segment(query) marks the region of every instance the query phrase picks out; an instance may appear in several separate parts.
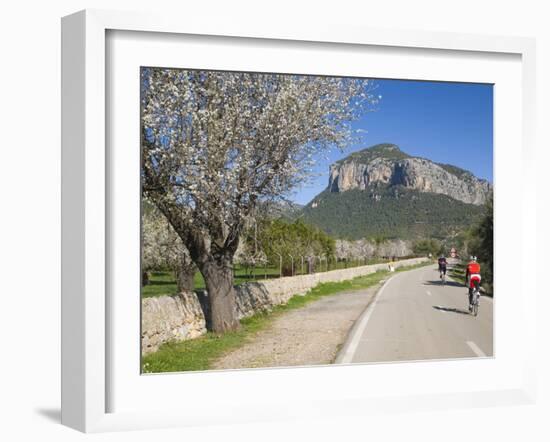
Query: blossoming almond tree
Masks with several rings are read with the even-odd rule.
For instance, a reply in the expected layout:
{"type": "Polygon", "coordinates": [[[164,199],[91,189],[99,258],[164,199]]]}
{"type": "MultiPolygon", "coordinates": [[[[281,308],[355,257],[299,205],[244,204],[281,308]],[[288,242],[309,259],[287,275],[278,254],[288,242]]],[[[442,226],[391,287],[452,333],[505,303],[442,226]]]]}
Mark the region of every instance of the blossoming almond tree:
{"type": "Polygon", "coordinates": [[[253,216],[259,202],[280,198],[309,177],[317,154],[332,147],[344,147],[351,136],[350,122],[364,113],[377,100],[370,92],[370,82],[365,79],[269,74],[183,70],[159,68],[143,68],[141,73],[142,101],[142,172],[143,192],[166,217],[183,242],[205,280],[210,305],[212,330],[221,332],[238,328],[232,268],[234,255],[238,247],[240,234],[247,219],[253,216]]]}

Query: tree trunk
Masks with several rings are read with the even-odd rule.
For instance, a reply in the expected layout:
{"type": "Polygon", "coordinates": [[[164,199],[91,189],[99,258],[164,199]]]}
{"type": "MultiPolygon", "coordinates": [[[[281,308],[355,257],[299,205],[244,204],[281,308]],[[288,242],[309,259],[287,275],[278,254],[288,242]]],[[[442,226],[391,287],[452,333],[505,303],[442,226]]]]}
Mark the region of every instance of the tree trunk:
{"type": "Polygon", "coordinates": [[[283,265],[282,270],[282,276],[293,276],[292,273],[292,266],[287,265],[283,265]]]}
{"type": "Polygon", "coordinates": [[[149,279],[149,275],[147,271],[142,271],[142,275],[141,282],[142,287],[149,285],[150,281],[149,279]]]}
{"type": "Polygon", "coordinates": [[[312,260],[309,256],[308,258],[308,274],[312,274],[315,273],[315,269],[314,260],[312,260]]]}
{"type": "Polygon", "coordinates": [[[216,333],[222,333],[227,331],[236,330],[240,327],[240,323],[237,318],[236,299],[234,287],[233,270],[229,260],[224,260],[221,262],[213,261],[209,261],[203,264],[200,269],[205,281],[210,303],[210,307],[212,331],[216,333]]]}
{"type": "Polygon", "coordinates": [[[195,267],[187,263],[183,263],[180,267],[175,270],[176,279],[177,283],[177,288],[179,293],[186,291],[194,291],[194,279],[195,267]]]}

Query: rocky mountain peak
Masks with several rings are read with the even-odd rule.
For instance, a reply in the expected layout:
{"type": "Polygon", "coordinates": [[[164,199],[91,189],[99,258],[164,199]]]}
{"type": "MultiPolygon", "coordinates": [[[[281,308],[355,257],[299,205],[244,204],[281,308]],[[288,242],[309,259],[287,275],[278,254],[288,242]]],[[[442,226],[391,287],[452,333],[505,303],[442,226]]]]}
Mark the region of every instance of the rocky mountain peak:
{"type": "Polygon", "coordinates": [[[410,158],[410,156],[401,150],[397,145],[389,143],[381,143],[352,153],[344,159],[338,161],[336,164],[342,164],[347,162],[368,163],[378,158],[390,160],[394,160],[410,158]]]}
{"type": "Polygon", "coordinates": [[[491,190],[491,185],[487,181],[477,178],[470,172],[448,164],[439,164],[424,158],[414,157],[407,154],[394,144],[383,143],[352,153],[347,157],[331,165],[328,187],[329,192],[343,192],[353,189],[366,190],[378,186],[388,187],[397,186],[419,191],[443,194],[465,203],[479,205],[484,204],[491,190]]]}

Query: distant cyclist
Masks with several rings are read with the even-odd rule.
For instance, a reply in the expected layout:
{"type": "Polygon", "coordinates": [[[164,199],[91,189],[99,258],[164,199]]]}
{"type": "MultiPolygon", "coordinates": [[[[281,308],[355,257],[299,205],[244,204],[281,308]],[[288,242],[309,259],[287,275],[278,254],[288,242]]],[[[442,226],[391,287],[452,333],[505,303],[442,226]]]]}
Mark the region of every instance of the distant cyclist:
{"type": "Polygon", "coordinates": [[[481,276],[480,272],[481,270],[480,265],[477,261],[477,256],[471,256],[469,262],[466,267],[466,283],[468,287],[469,299],[469,304],[472,305],[472,296],[474,288],[479,288],[481,281],[481,276]]]}
{"type": "Polygon", "coordinates": [[[447,268],[447,261],[444,255],[441,255],[438,260],[438,265],[439,267],[440,277],[444,278],[443,277],[445,274],[446,276],[447,268]]]}

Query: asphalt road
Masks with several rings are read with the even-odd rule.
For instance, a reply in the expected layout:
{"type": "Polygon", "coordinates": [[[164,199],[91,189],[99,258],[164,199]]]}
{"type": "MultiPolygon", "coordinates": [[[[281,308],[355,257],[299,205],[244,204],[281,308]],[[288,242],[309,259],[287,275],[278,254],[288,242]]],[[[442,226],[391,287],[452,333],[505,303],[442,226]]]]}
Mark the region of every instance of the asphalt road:
{"type": "Polygon", "coordinates": [[[493,299],[481,296],[478,317],[469,314],[467,288],[463,285],[449,279],[445,285],[441,284],[436,263],[435,265],[397,274],[387,281],[373,301],[356,322],[336,360],[336,363],[354,363],[407,361],[433,359],[493,357],[493,299]]]}

